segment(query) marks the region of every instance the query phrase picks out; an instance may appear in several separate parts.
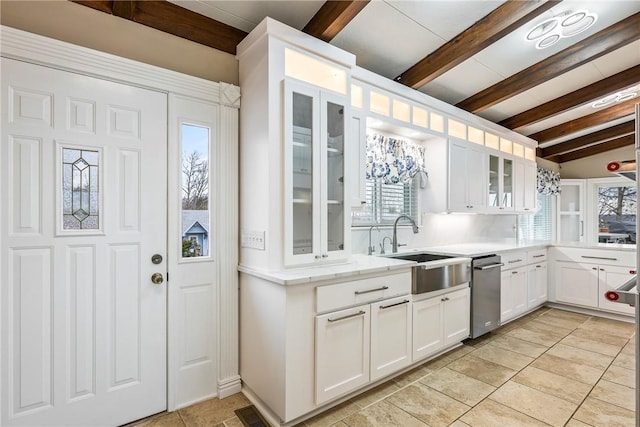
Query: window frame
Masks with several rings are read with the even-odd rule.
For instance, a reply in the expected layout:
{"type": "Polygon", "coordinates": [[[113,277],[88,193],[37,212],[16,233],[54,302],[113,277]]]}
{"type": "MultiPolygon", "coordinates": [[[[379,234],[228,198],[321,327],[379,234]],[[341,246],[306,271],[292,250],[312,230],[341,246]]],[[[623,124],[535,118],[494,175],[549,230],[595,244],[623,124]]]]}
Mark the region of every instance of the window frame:
{"type": "MultiPolygon", "coordinates": [[[[631,181],[627,179],[616,177],[608,177],[606,178],[594,178],[586,180],[586,199],[585,226],[587,231],[586,236],[586,243],[599,243],[598,233],[599,223],[598,207],[599,201],[599,187],[610,187],[633,186],[637,187],[637,183],[631,181]]],[[[617,245],[617,243],[600,243],[606,245],[617,245]]]]}

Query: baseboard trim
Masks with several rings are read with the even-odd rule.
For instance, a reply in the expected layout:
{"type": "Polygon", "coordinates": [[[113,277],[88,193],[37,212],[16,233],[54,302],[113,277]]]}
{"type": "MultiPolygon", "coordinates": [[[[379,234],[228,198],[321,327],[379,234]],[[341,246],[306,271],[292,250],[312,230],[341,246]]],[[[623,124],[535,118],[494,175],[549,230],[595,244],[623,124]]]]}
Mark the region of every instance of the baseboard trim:
{"type": "Polygon", "coordinates": [[[218,398],[223,399],[232,395],[238,393],[242,391],[242,384],[240,376],[235,376],[222,381],[218,381],[218,398]]]}

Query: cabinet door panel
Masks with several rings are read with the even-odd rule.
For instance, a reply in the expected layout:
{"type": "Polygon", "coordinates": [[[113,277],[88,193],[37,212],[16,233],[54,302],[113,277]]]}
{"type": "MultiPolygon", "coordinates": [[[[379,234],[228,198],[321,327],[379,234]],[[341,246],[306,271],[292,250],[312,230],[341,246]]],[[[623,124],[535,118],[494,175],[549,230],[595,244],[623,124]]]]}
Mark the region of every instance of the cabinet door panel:
{"type": "Polygon", "coordinates": [[[513,312],[512,297],[511,276],[510,271],[506,271],[501,274],[500,304],[500,311],[501,313],[500,318],[501,324],[509,320],[514,317],[513,312]]]}
{"type": "Polygon", "coordinates": [[[555,284],[557,301],[581,305],[596,308],[598,307],[598,270],[596,265],[589,264],[558,261],[556,265],[556,280],[555,284]]]}
{"type": "Polygon", "coordinates": [[[540,262],[542,263],[532,265],[529,267],[527,276],[528,288],[527,309],[530,309],[544,303],[547,299],[547,262],[540,262]]]}
{"type": "Polygon", "coordinates": [[[339,311],[316,317],[316,404],[320,404],[369,382],[370,322],[370,305],[365,305],[358,307],[339,311]]]}
{"type": "Polygon", "coordinates": [[[411,332],[412,316],[410,302],[408,297],[400,297],[372,304],[371,309],[371,381],[381,378],[408,365],[411,361],[411,332]]]}
{"type": "Polygon", "coordinates": [[[599,281],[598,298],[599,308],[611,311],[628,314],[635,314],[635,309],[627,304],[616,303],[608,300],[604,297],[605,293],[619,286],[628,280],[633,276],[636,267],[606,266],[602,265],[599,268],[599,281]]]}
{"type": "Polygon", "coordinates": [[[443,347],[442,326],[442,303],[440,297],[437,297],[417,302],[413,304],[413,345],[412,355],[413,362],[434,353],[443,347]]]}
{"type": "Polygon", "coordinates": [[[511,272],[512,278],[511,284],[512,288],[512,304],[514,317],[526,311],[527,307],[527,276],[526,269],[522,268],[511,272]]]}
{"type": "Polygon", "coordinates": [[[461,290],[445,295],[445,299],[443,307],[444,346],[456,343],[469,337],[470,333],[470,288],[461,290]]]}
{"type": "Polygon", "coordinates": [[[486,206],[487,192],[487,188],[485,184],[486,166],[486,156],[484,151],[481,147],[475,148],[472,143],[467,149],[467,185],[468,191],[467,196],[469,205],[473,211],[482,211],[486,206]]]}
{"type": "Polygon", "coordinates": [[[467,167],[467,148],[461,143],[452,142],[450,145],[449,160],[449,187],[448,198],[449,209],[456,211],[467,211],[469,205],[467,195],[467,178],[468,174],[467,167]]]}

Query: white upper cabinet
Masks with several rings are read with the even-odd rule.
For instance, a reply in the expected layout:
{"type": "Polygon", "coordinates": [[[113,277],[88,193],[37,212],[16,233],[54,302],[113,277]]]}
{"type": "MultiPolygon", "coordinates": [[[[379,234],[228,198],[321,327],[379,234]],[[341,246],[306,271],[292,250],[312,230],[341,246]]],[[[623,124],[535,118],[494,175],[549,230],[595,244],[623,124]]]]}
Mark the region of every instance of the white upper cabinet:
{"type": "Polygon", "coordinates": [[[585,220],[585,185],[584,180],[566,180],[561,180],[561,194],[559,200],[560,207],[558,211],[558,233],[560,242],[585,242],[585,228],[584,224],[585,220]]]}
{"type": "Polygon", "coordinates": [[[320,260],[342,259],[347,257],[345,240],[350,222],[345,212],[345,141],[347,101],[345,96],[323,91],[315,87],[287,80],[285,84],[284,108],[285,130],[285,265],[310,264],[320,260]]]}
{"type": "Polygon", "coordinates": [[[478,145],[459,140],[455,138],[450,138],[449,145],[449,177],[448,200],[448,210],[453,211],[466,211],[470,212],[483,211],[486,205],[486,188],[484,176],[486,167],[484,150],[478,145]]]}
{"type": "Polygon", "coordinates": [[[487,167],[488,191],[487,210],[496,212],[507,211],[513,212],[514,208],[514,189],[515,185],[514,176],[514,160],[510,157],[505,157],[496,152],[489,151],[487,155],[488,162],[487,167]]]}

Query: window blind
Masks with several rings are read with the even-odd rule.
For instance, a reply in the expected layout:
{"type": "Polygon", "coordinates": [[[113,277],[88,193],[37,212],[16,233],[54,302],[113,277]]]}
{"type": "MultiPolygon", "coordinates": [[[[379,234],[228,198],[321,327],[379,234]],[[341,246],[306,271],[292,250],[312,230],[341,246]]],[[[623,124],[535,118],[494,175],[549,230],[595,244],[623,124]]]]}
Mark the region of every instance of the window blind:
{"type": "Polygon", "coordinates": [[[539,194],[537,196],[537,212],[533,215],[519,215],[518,219],[519,231],[519,236],[526,240],[553,240],[554,236],[553,224],[554,214],[554,207],[555,195],[549,194],[539,194]]]}
{"type": "Polygon", "coordinates": [[[419,193],[417,183],[419,179],[414,179],[408,183],[385,184],[380,180],[370,179],[366,181],[366,203],[359,209],[354,209],[352,216],[352,226],[366,226],[392,224],[399,215],[404,214],[409,216],[419,224],[419,193]]]}

